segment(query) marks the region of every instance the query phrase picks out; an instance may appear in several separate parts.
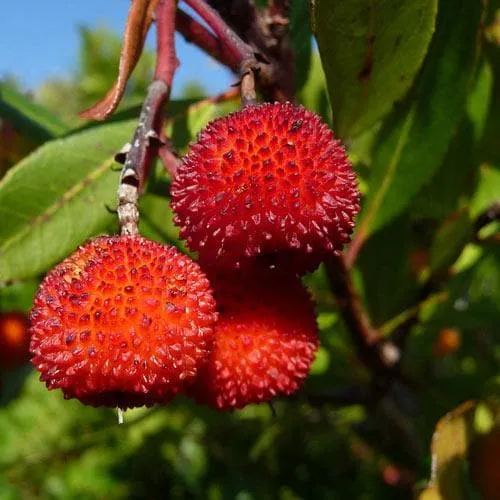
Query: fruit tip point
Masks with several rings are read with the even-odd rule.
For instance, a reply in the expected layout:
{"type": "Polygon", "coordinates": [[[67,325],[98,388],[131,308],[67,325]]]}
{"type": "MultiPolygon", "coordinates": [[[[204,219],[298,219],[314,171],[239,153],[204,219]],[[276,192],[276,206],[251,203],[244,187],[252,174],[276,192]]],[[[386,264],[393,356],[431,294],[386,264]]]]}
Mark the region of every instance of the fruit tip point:
{"type": "Polygon", "coordinates": [[[124,423],[124,410],[121,409],[123,408],[117,407],[117,411],[118,423],[119,425],[124,423]]]}

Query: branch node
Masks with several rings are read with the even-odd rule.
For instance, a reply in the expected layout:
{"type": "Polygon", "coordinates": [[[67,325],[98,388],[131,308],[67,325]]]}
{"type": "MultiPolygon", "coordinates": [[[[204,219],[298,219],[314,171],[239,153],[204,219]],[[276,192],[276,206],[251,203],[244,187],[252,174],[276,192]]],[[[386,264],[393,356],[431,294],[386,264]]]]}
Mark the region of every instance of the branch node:
{"type": "Polygon", "coordinates": [[[114,158],[115,162],[116,162],[122,165],[125,164],[126,158],[132,147],[131,143],[126,143],[119,152],[115,154],[114,158]]]}

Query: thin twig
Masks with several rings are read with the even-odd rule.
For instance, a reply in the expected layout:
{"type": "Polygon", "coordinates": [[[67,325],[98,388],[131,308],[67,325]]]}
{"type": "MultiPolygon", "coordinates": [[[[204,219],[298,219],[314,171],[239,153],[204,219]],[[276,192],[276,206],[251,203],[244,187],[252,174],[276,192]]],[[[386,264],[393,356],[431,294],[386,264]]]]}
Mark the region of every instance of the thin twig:
{"type": "Polygon", "coordinates": [[[179,65],[176,55],[174,37],[175,29],[176,0],[160,0],[156,12],[157,38],[157,58],[154,78],[163,82],[171,89],[172,83],[175,71],[179,65]]]}
{"type": "Polygon", "coordinates": [[[367,367],[371,368],[376,372],[384,372],[393,371],[399,362],[401,357],[399,349],[391,342],[386,341],[372,325],[353,284],[352,279],[342,256],[333,256],[326,264],[330,285],[335,296],[343,319],[352,337],[359,358],[367,367]]]}
{"type": "MultiPolygon", "coordinates": [[[[445,300],[449,297],[449,292],[443,289],[451,275],[447,269],[432,273],[421,288],[416,298],[414,306],[408,309],[392,320],[381,327],[386,336],[390,332],[392,341],[403,351],[407,339],[412,329],[418,322],[420,313],[425,306],[431,303],[439,303],[445,300]]],[[[478,235],[482,228],[494,221],[500,219],[500,203],[493,203],[493,204],[477,217],[473,224],[473,230],[471,236],[471,241],[475,243],[480,243],[485,241],[480,239],[478,235]]]]}
{"type": "Polygon", "coordinates": [[[161,136],[162,142],[158,150],[158,154],[171,180],[175,178],[178,169],[181,163],[181,159],[179,157],[174,151],[169,140],[164,136],[163,131],[161,136]]]}
{"type": "Polygon", "coordinates": [[[174,74],[178,64],[175,52],[174,40],[176,0],[160,0],[156,9],[157,29],[157,56],[154,80],[148,88],[148,92],[141,111],[138,125],[133,136],[129,151],[127,152],[118,187],[118,216],[122,234],[138,234],[139,213],[137,208],[139,197],[148,174],[151,163],[156,154],[161,143],[160,136],[163,120],[163,107],[169,96],[174,74]]]}
{"type": "Polygon", "coordinates": [[[118,216],[122,234],[138,234],[139,211],[137,207],[140,194],[152,160],[154,155],[152,150],[157,138],[154,125],[157,120],[157,114],[168,94],[168,88],[163,81],[154,81],[148,88],[148,93],[142,108],[138,125],[133,136],[130,149],[127,154],[120,178],[118,190],[118,216]]]}
{"type": "Polygon", "coordinates": [[[182,10],[178,9],[176,15],[176,29],[187,41],[194,44],[220,63],[226,66],[235,72],[239,72],[240,60],[234,57],[234,52],[227,50],[225,45],[215,36],[202,25],[182,10]]]}
{"type": "MultiPolygon", "coordinates": [[[[254,50],[266,64],[261,64],[258,79],[259,89],[267,101],[295,101],[295,58],[290,46],[288,33],[289,29],[290,0],[270,0],[268,8],[256,8],[254,0],[234,0],[230,2],[223,0],[208,0],[216,8],[224,19],[254,50]]],[[[309,22],[305,18],[304,23],[309,22]]]]}
{"type": "Polygon", "coordinates": [[[250,105],[256,104],[255,76],[260,70],[261,65],[252,47],[244,42],[226,23],[216,10],[211,7],[203,0],[185,0],[186,3],[209,25],[224,48],[228,57],[238,63],[238,70],[241,77],[241,94],[243,107],[250,105]]]}
{"type": "Polygon", "coordinates": [[[257,103],[256,89],[255,74],[255,70],[250,69],[242,76],[240,85],[241,89],[241,103],[242,107],[251,106],[257,103]]]}
{"type": "Polygon", "coordinates": [[[474,223],[474,241],[478,243],[482,241],[479,237],[479,232],[490,223],[495,221],[500,220],[500,202],[495,202],[490,206],[482,213],[478,216],[474,223]]]}
{"type": "Polygon", "coordinates": [[[449,297],[449,293],[445,291],[430,294],[428,297],[424,297],[423,300],[399,314],[395,317],[384,323],[379,329],[379,330],[384,337],[388,337],[411,321],[411,318],[418,317],[420,313],[420,311],[429,305],[436,305],[444,301],[449,297]]]}
{"type": "Polygon", "coordinates": [[[216,10],[211,7],[203,0],[184,0],[186,4],[190,6],[209,26],[214,32],[217,37],[224,46],[240,64],[250,60],[255,60],[254,50],[248,45],[229,27],[216,10]]]}

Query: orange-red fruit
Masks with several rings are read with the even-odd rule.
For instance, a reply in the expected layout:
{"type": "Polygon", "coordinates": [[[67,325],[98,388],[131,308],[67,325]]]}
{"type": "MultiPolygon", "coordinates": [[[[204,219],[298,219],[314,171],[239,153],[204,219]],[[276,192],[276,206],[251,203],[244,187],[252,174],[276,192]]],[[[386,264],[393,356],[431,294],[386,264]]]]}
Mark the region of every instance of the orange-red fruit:
{"type": "Polygon", "coordinates": [[[61,388],[66,398],[77,398],[85,404],[125,408],[167,402],[195,376],[200,362],[207,357],[212,341],[212,326],[216,318],[215,305],[208,280],[197,264],[175,249],[140,237],[98,237],[80,248],[47,275],[36,296],[31,314],[31,344],[32,362],[40,372],[49,389],[61,388]]]}
{"type": "Polygon", "coordinates": [[[7,312],[5,313],[0,313],[0,370],[4,368],[10,369],[21,365],[29,360],[29,345],[28,320],[25,314],[18,312],[7,312]]]}
{"type": "Polygon", "coordinates": [[[213,349],[206,364],[200,371],[190,392],[197,402],[206,404],[218,410],[230,410],[244,407],[249,404],[268,401],[278,395],[289,395],[297,391],[307,376],[318,346],[317,329],[314,306],[307,291],[302,286],[299,279],[292,277],[274,276],[274,272],[262,273],[255,272],[246,276],[236,274],[212,279],[219,315],[215,328],[213,349]]]}
{"type": "Polygon", "coordinates": [[[460,348],[461,344],[461,333],[455,328],[448,327],[440,330],[438,337],[435,340],[433,346],[433,352],[435,357],[442,357],[455,352],[460,348]]]}
{"type": "Polygon", "coordinates": [[[201,133],[184,158],[172,187],[172,206],[176,214],[175,221],[191,249],[199,252],[200,261],[207,265],[231,266],[238,269],[247,258],[279,253],[274,262],[284,264],[283,253],[287,254],[287,260],[295,269],[313,268],[329,254],[339,251],[348,240],[354,225],[353,219],[359,209],[359,194],[354,173],[343,147],[320,117],[302,107],[297,107],[289,103],[277,103],[252,106],[211,122],[201,133]]]}

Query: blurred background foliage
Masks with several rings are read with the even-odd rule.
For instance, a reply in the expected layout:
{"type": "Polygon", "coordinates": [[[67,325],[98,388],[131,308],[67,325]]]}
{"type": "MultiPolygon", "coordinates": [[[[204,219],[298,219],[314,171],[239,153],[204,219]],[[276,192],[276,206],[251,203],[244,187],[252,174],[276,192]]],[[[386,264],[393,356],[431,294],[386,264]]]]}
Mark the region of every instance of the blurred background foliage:
{"type": "MultiPolygon", "coordinates": [[[[343,2],[336,0],[317,2],[310,14],[319,49],[312,43],[305,3],[294,1],[290,38],[297,58],[297,100],[338,126],[357,170],[364,199],[357,232],[364,234],[352,275],[373,324],[386,336],[401,342],[403,357],[399,376],[384,381],[357,358],[350,330],[344,324],[323,268],[304,279],[316,298],[322,346],[304,390],[296,397],[221,415],[181,397],[165,407],[128,411],[121,427],[113,411],[88,408],[45,389],[27,363],[14,368],[0,367],[0,499],[53,499],[192,498],[252,500],[271,499],[411,499],[499,499],[500,441],[500,258],[498,208],[500,201],[500,13],[498,1],[458,0],[387,2],[383,14],[394,21],[390,31],[383,26],[366,48],[368,1],[343,2]],[[329,17],[343,22],[341,30],[329,17]],[[396,338],[406,324],[403,340],[396,338]]],[[[71,78],[49,80],[29,94],[12,77],[0,84],[0,312],[27,312],[42,275],[91,235],[117,231],[115,218],[105,207],[113,206],[118,178],[112,158],[130,136],[154,68],[154,54],[145,51],[127,87],[126,95],[115,117],[105,124],[83,123],[76,114],[102,97],[115,79],[121,37],[103,28],[80,28],[80,55],[71,78]]],[[[213,104],[200,80],[185,86],[180,98],[169,103],[167,131],[180,154],[208,121],[238,108],[237,100],[213,104]]],[[[141,234],[182,247],[168,207],[168,179],[160,164],[156,165],[141,203],[141,234]]],[[[0,319],[0,336],[6,333],[0,319]]]]}

